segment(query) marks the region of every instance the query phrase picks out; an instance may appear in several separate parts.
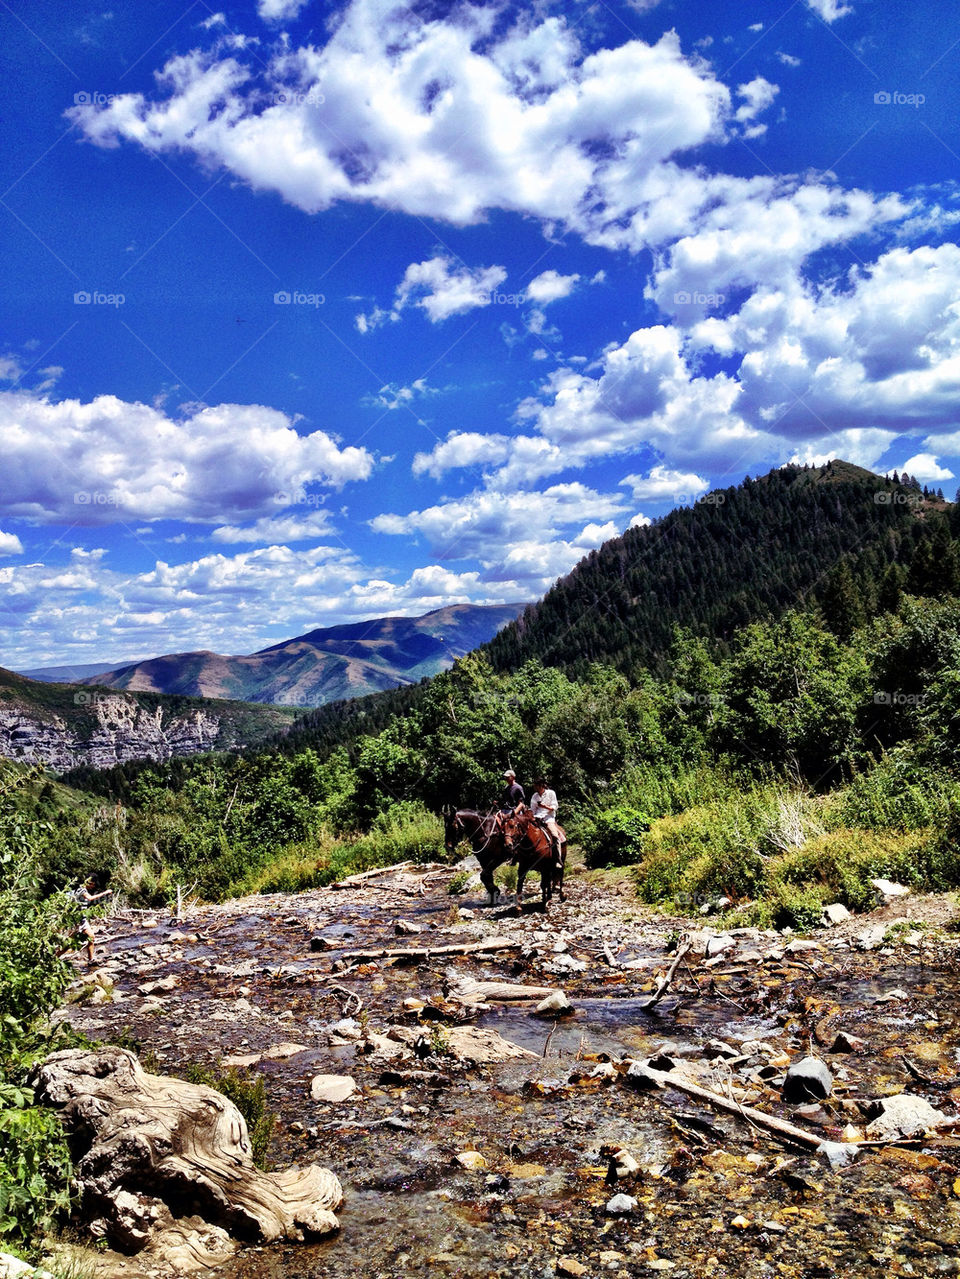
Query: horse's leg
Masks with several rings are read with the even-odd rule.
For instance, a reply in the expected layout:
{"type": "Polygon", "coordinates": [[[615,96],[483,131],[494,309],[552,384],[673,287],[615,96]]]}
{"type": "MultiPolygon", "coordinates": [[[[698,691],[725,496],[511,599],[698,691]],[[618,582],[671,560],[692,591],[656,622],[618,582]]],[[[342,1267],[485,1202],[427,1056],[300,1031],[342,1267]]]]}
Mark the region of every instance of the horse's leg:
{"type": "Polygon", "coordinates": [[[566,856],[566,844],[565,840],[560,849],[559,868],[556,884],[560,901],[565,901],[564,886],[564,879],[566,856]]]}
{"type": "Polygon", "coordinates": [[[489,898],[488,905],[492,907],[495,903],[498,891],[493,879],[494,865],[491,863],[481,868],[480,876],[481,882],[486,890],[489,898]]]}
{"type": "Polygon", "coordinates": [[[522,899],[524,882],[527,873],[528,865],[527,861],[522,856],[518,860],[518,867],[516,893],[516,909],[518,913],[522,913],[522,899]]]}

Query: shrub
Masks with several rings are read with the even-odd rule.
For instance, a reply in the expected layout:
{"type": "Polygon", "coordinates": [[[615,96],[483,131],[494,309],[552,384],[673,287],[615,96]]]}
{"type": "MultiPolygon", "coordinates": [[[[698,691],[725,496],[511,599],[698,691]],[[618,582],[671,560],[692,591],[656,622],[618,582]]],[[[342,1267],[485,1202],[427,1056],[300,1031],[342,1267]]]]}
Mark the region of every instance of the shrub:
{"type": "Polygon", "coordinates": [[[6,1084],[0,1086],[0,1239],[13,1242],[30,1251],[36,1248],[58,1218],[69,1209],[71,1202],[69,1186],[72,1168],[69,1152],[59,1118],[51,1112],[34,1108],[31,1090],[6,1084]]]}
{"type": "Polygon", "coordinates": [[[650,827],[650,820],[644,812],[625,804],[620,804],[597,813],[584,840],[585,859],[588,867],[626,865],[637,861],[642,854],[643,838],[650,827]]]}

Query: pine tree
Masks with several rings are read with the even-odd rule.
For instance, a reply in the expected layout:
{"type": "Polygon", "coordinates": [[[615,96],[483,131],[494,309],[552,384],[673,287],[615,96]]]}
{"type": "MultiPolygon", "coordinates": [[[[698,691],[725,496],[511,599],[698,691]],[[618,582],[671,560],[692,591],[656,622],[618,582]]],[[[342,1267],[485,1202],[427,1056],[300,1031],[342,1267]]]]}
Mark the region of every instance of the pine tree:
{"type": "Polygon", "coordinates": [[[840,561],[829,576],[821,600],[821,607],[827,627],[841,640],[848,641],[856,630],[864,624],[865,618],[862,600],[851,572],[847,558],[840,561]]]}

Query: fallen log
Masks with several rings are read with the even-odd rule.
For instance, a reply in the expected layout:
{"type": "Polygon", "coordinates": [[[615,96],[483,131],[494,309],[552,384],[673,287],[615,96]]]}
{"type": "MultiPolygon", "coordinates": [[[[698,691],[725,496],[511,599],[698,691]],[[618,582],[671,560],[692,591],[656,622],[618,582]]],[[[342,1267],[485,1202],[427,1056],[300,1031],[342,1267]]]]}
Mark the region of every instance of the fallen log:
{"type": "Polygon", "coordinates": [[[357,873],[336,882],[329,886],[334,889],[342,889],[354,886],[378,876],[402,870],[415,864],[412,860],[408,860],[403,862],[388,866],[357,873]]]}
{"type": "Polygon", "coordinates": [[[686,939],[678,946],[676,954],[664,978],[658,979],[658,987],[656,993],[648,1000],[644,1002],[643,1007],[647,1009],[654,1007],[663,997],[670,987],[679,965],[691,949],[691,942],[686,939]]]}
{"type": "MultiPolygon", "coordinates": [[[[658,1088],[670,1089],[708,1104],[718,1109],[739,1117],[748,1123],[783,1140],[792,1142],[810,1150],[815,1150],[825,1143],[823,1137],[699,1085],[680,1074],[659,1071],[645,1065],[641,1078],[643,1082],[650,1082],[658,1088]]],[[[856,1143],[850,1143],[852,1149],[856,1143]]]]}
{"type": "Polygon", "coordinates": [[[495,951],[509,949],[521,949],[523,944],[521,940],[493,937],[483,941],[436,946],[384,948],[373,950],[360,950],[327,952],[337,961],[361,962],[385,959],[421,960],[448,955],[495,951]]]}
{"type": "Polygon", "coordinates": [[[536,1000],[540,1001],[557,992],[557,987],[534,986],[503,982],[483,981],[476,981],[466,976],[461,977],[457,975],[450,983],[450,995],[465,1004],[522,1002],[528,1000],[536,1000]]]}

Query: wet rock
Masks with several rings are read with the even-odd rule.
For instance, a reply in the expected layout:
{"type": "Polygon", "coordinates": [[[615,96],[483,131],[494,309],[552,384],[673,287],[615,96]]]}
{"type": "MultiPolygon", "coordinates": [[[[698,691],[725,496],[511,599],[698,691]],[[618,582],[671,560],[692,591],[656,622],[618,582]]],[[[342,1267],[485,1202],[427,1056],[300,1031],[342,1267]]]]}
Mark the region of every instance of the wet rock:
{"type": "Polygon", "coordinates": [[[435,1088],[449,1086],[452,1082],[450,1076],[441,1072],[416,1069],[405,1070],[389,1069],[382,1072],[378,1081],[383,1085],[397,1087],[422,1086],[435,1088]]]}
{"type": "Polygon", "coordinates": [[[847,908],[840,903],[832,903],[824,906],[822,914],[822,921],[825,926],[834,926],[850,918],[850,913],[847,908]]]}
{"type": "Polygon", "coordinates": [[[900,988],[895,988],[874,999],[875,1004],[880,1005],[901,1002],[910,998],[908,992],[900,988]]]}
{"type": "Polygon", "coordinates": [[[562,991],[555,991],[540,1002],[534,1011],[536,1015],[545,1016],[558,1016],[573,1013],[573,1008],[566,994],[562,991]]]}
{"type": "Polygon", "coordinates": [[[574,1258],[568,1257],[560,1257],[556,1264],[556,1271],[558,1275],[571,1276],[576,1279],[588,1273],[588,1268],[574,1258]]]}
{"type": "Polygon", "coordinates": [[[786,1074],[782,1088],[783,1100],[790,1104],[795,1104],[828,1098],[832,1093],[833,1078],[828,1068],[820,1059],[808,1056],[790,1066],[786,1074]]]}
{"type": "Polygon", "coordinates": [[[423,930],[422,925],[402,919],[397,919],[394,924],[394,931],[396,935],[413,935],[420,934],[423,930]]]}
{"type": "Polygon", "coordinates": [[[160,998],[151,997],[146,999],[139,1009],[141,1015],[161,1015],[165,1010],[165,1006],[160,998]]]}
{"type": "Polygon", "coordinates": [[[222,1066],[228,1069],[246,1069],[258,1064],[262,1058],[260,1053],[255,1053],[251,1054],[237,1054],[224,1057],[221,1062],[222,1066]]]}
{"type": "Polygon", "coordinates": [[[138,988],[138,993],[145,996],[153,996],[173,990],[178,984],[178,978],[172,974],[164,978],[142,984],[138,988]]]}
{"type": "Polygon", "coordinates": [[[870,885],[875,889],[885,904],[898,897],[909,895],[911,888],[883,878],[876,878],[869,881],[870,885]]]}
{"type": "Polygon", "coordinates": [[[281,1061],[308,1050],[306,1045],[293,1042],[284,1042],[270,1047],[263,1054],[263,1058],[270,1061],[281,1061]]]}
{"type": "Polygon", "coordinates": [[[585,971],[587,967],[587,962],[567,953],[563,953],[553,956],[551,960],[543,965],[544,971],[555,973],[571,972],[576,973],[585,971]]]}
{"type": "Polygon", "coordinates": [[[634,1156],[625,1147],[605,1145],[600,1150],[600,1155],[608,1160],[607,1181],[612,1182],[632,1177],[640,1172],[641,1166],[634,1156]]]}
{"type": "Polygon", "coordinates": [[[611,1197],[605,1207],[605,1212],[611,1216],[624,1216],[632,1214],[638,1208],[638,1199],[623,1193],[619,1193],[611,1197]]]}
{"type": "Polygon", "coordinates": [[[652,1070],[649,1059],[645,1059],[640,1061],[636,1061],[631,1064],[624,1079],[628,1086],[641,1090],[657,1088],[661,1087],[661,1081],[652,1070]]]}
{"type": "Polygon", "coordinates": [[[320,935],[316,935],[310,938],[309,947],[310,951],[315,953],[328,951],[334,949],[334,943],[320,935]]]}
{"type": "Polygon", "coordinates": [[[839,1031],[836,1036],[831,1047],[827,1050],[831,1053],[853,1053],[862,1051],[866,1046],[866,1041],[847,1032],[839,1031]]]}
{"type": "Polygon", "coordinates": [[[732,903],[728,897],[721,896],[703,904],[700,908],[700,914],[706,916],[727,909],[732,903]]]}
{"type": "Polygon", "coordinates": [[[886,932],[886,925],[876,923],[858,933],[857,942],[859,949],[866,951],[871,951],[882,945],[886,932]]]}
{"type": "Polygon", "coordinates": [[[738,1049],[717,1038],[708,1041],[703,1047],[703,1055],[708,1060],[713,1060],[717,1058],[733,1059],[741,1054],[738,1049]]]}
{"type": "Polygon", "coordinates": [[[819,1146],[816,1151],[829,1165],[834,1170],[845,1167],[855,1161],[858,1151],[855,1145],[826,1141],[819,1146]]]}
{"type": "Polygon", "coordinates": [[[947,1122],[947,1117],[924,1099],[910,1094],[905,1093],[877,1100],[868,1113],[870,1120],[866,1128],[866,1136],[873,1140],[894,1140],[910,1137],[941,1126],[947,1122]]]}
{"type": "Polygon", "coordinates": [[[786,954],[799,954],[816,952],[821,949],[819,943],[809,940],[798,939],[790,942],[784,948],[786,954]]]}
{"type": "Polygon", "coordinates": [[[706,958],[710,958],[719,955],[736,947],[737,943],[736,939],[728,934],[721,934],[708,938],[704,953],[706,958]]]}
{"type": "Polygon", "coordinates": [[[454,1156],[454,1161],[463,1168],[469,1171],[474,1171],[481,1170],[487,1167],[487,1161],[479,1152],[472,1150],[460,1152],[454,1156]]]}
{"type": "MultiPolygon", "coordinates": [[[[536,1058],[537,1054],[513,1043],[492,1030],[471,1026],[445,1027],[444,1034],[446,1052],[453,1059],[469,1065],[488,1065],[507,1060],[523,1058],[536,1058]]],[[[423,1033],[415,1027],[393,1026],[388,1033],[389,1039],[413,1048],[423,1033]]]]}
{"type": "Polygon", "coordinates": [[[340,1046],[346,1043],[358,1041],[362,1036],[362,1028],[359,1022],[353,1018],[344,1018],[329,1026],[329,1041],[332,1046],[340,1046]]]}
{"type": "Polygon", "coordinates": [[[356,1082],[351,1076],[333,1075],[317,1075],[312,1079],[310,1089],[311,1098],[315,1101],[333,1104],[339,1104],[351,1097],[357,1090],[356,1082]]]}

